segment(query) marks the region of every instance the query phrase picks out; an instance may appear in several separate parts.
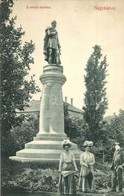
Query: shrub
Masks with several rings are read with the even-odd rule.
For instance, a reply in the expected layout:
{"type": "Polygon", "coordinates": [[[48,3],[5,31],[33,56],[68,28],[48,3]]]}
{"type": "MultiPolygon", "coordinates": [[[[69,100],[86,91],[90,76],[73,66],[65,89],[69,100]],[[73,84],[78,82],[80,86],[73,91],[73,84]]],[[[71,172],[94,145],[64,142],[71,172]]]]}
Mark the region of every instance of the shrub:
{"type": "MultiPolygon", "coordinates": [[[[2,190],[6,190],[11,191],[15,190],[34,191],[56,192],[58,188],[59,176],[57,169],[58,171],[58,166],[59,166],[58,162],[41,163],[39,162],[31,162],[25,163],[8,160],[7,160],[2,163],[2,180],[1,184],[2,186],[2,190]]],[[[109,170],[108,164],[96,163],[95,168],[95,181],[96,187],[97,189],[102,188],[106,188],[110,187],[111,183],[111,174],[109,170]]],[[[78,173],[79,175],[79,171],[75,177],[77,187],[79,179],[78,173]]],[[[80,170],[79,162],[77,165],[80,170]]]]}
{"type": "Polygon", "coordinates": [[[111,187],[111,174],[105,175],[107,174],[102,174],[104,175],[95,175],[95,183],[96,189],[104,188],[107,189],[111,187]]]}
{"type": "Polygon", "coordinates": [[[21,117],[25,119],[23,120],[21,125],[14,127],[11,129],[11,135],[14,145],[15,152],[13,153],[16,153],[16,151],[23,149],[25,144],[33,140],[33,137],[35,137],[38,131],[39,127],[39,116],[35,114],[30,114],[32,115],[26,114],[28,115],[23,115],[25,116],[21,117]]]}
{"type": "Polygon", "coordinates": [[[54,162],[48,163],[32,162],[25,163],[13,161],[5,159],[2,163],[2,171],[1,169],[2,176],[1,185],[3,190],[18,190],[37,191],[56,191],[57,189],[57,187],[59,176],[57,169],[58,169],[58,165],[57,161],[55,164],[54,162]]]}
{"type": "Polygon", "coordinates": [[[57,170],[48,169],[42,170],[44,169],[40,169],[34,170],[29,168],[25,168],[23,172],[20,174],[15,175],[14,178],[10,181],[8,181],[8,186],[13,185],[13,187],[19,187],[17,188],[29,191],[46,191],[50,192],[50,191],[54,192],[57,191],[57,186],[59,178],[57,170]]]}

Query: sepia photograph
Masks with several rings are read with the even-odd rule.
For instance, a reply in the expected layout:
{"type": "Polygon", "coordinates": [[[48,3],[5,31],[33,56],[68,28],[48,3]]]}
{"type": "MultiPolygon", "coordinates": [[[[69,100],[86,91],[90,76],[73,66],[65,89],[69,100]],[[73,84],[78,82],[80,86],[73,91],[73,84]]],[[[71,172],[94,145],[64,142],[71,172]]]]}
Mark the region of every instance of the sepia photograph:
{"type": "Polygon", "coordinates": [[[123,61],[124,41],[124,2],[121,0],[1,0],[0,5],[0,29],[1,87],[1,186],[1,196],[58,196],[62,195],[85,196],[124,196],[124,65],[123,61]]]}

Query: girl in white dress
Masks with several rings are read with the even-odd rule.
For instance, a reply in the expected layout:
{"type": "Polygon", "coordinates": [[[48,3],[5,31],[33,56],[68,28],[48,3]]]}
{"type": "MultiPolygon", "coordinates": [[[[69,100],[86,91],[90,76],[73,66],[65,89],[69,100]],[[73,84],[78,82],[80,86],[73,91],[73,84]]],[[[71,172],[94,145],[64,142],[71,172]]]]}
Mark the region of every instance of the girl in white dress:
{"type": "Polygon", "coordinates": [[[74,178],[74,173],[78,170],[75,162],[75,158],[74,154],[70,151],[71,146],[71,142],[68,140],[64,140],[63,145],[64,150],[61,154],[60,156],[59,169],[60,174],[59,185],[59,190],[61,194],[75,195],[76,193],[75,183],[74,178]]]}
{"type": "Polygon", "coordinates": [[[93,166],[95,163],[95,159],[94,154],[90,152],[90,148],[93,144],[93,142],[89,141],[85,141],[83,146],[85,147],[85,152],[82,152],[81,156],[80,154],[80,162],[81,168],[79,182],[79,190],[81,187],[81,191],[84,192],[91,192],[92,189],[93,191],[94,185],[94,173],[93,166]]]}

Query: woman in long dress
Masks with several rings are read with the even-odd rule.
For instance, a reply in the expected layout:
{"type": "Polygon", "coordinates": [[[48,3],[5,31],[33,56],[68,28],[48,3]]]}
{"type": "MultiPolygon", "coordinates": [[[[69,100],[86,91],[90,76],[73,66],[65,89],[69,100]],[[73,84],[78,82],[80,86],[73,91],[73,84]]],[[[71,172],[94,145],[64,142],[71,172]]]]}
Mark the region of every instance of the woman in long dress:
{"type": "Polygon", "coordinates": [[[75,160],[75,156],[74,155],[70,150],[71,146],[71,142],[68,140],[64,140],[63,143],[63,147],[64,151],[62,152],[60,156],[59,169],[60,174],[59,185],[59,190],[60,194],[66,194],[71,195],[76,194],[76,190],[74,178],[74,173],[78,171],[75,160]]]}
{"type": "Polygon", "coordinates": [[[85,152],[82,152],[81,156],[80,154],[80,162],[81,168],[79,182],[79,191],[81,187],[81,191],[84,192],[89,192],[93,191],[94,187],[94,173],[93,166],[95,163],[95,159],[94,154],[90,152],[90,148],[93,144],[94,143],[90,141],[86,141],[85,143],[84,141],[85,152]]]}

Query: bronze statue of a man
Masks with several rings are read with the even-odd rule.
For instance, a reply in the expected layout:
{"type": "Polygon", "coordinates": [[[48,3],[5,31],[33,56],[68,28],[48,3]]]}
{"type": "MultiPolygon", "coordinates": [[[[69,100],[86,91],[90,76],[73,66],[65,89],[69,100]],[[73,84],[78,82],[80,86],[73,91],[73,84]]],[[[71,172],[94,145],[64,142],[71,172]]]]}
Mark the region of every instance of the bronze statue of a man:
{"type": "Polygon", "coordinates": [[[55,64],[59,65],[61,64],[60,57],[60,51],[61,45],[60,47],[58,36],[58,32],[56,30],[56,23],[57,25],[56,21],[54,21],[51,23],[51,27],[48,27],[45,31],[44,46],[44,50],[45,60],[50,64],[55,64]]]}

